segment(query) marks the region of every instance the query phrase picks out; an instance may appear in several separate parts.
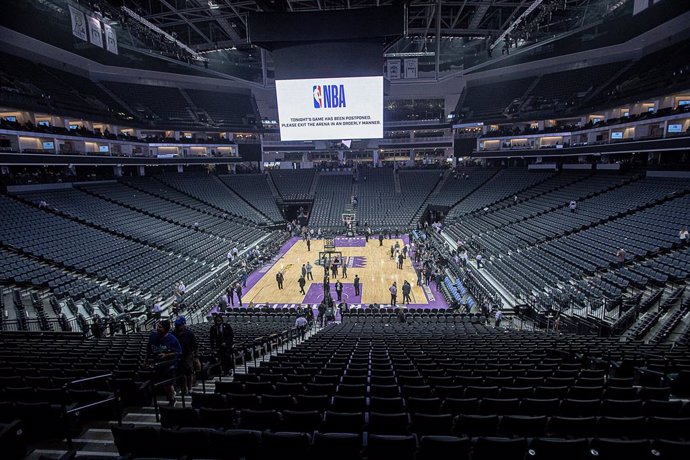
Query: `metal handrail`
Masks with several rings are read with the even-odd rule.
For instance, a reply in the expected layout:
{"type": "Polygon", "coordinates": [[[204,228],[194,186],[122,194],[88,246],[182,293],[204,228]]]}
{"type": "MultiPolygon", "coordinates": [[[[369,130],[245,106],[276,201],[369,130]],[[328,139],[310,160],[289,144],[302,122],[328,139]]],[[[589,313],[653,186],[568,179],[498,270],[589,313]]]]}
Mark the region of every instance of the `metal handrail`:
{"type": "MultiPolygon", "coordinates": [[[[184,377],[183,375],[177,375],[171,378],[154,383],[149,383],[153,388],[152,400],[156,419],[157,422],[160,422],[160,416],[158,403],[156,393],[156,389],[162,386],[169,384],[178,380],[184,377]]],[[[186,404],[184,398],[186,394],[186,384],[181,386],[182,406],[184,408],[186,408],[186,404]]]]}
{"type": "MultiPolygon", "coordinates": [[[[67,409],[67,403],[63,400],[62,407],[62,413],[65,425],[65,431],[68,450],[73,450],[73,440],[68,421],[68,415],[97,407],[115,401],[115,409],[118,425],[118,426],[122,426],[122,416],[120,408],[120,396],[116,387],[113,387],[113,397],[107,398],[80,406],[74,407],[67,409]]],[[[113,374],[111,373],[90,377],[72,381],[63,385],[63,390],[67,393],[71,385],[86,382],[107,379],[112,379],[113,374]]]]}

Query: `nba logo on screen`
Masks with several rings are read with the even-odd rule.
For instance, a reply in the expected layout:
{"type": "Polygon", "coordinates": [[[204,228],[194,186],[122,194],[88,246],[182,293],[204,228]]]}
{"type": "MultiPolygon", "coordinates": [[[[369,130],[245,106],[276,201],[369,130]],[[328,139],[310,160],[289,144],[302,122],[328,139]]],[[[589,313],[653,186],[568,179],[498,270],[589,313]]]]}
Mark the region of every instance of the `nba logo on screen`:
{"type": "Polygon", "coordinates": [[[346,107],[346,103],[344,85],[313,85],[313,89],[312,91],[314,108],[320,109],[323,108],[333,108],[346,107]]]}
{"type": "Polygon", "coordinates": [[[313,98],[314,108],[323,108],[323,94],[321,85],[314,85],[313,88],[313,98]]]}

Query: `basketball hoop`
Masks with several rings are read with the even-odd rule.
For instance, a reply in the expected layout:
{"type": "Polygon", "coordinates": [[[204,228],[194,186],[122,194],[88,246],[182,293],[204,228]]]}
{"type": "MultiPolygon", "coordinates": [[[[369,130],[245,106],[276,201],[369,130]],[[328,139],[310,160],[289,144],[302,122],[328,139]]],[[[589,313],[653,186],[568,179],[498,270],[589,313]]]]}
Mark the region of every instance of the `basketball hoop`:
{"type": "Polygon", "coordinates": [[[342,215],[342,219],[346,229],[346,235],[350,237],[354,237],[354,225],[356,217],[356,215],[352,213],[343,213],[342,215]]]}
{"type": "Polygon", "coordinates": [[[348,229],[352,228],[356,218],[356,214],[347,213],[343,213],[342,216],[342,220],[344,224],[348,229]]]}

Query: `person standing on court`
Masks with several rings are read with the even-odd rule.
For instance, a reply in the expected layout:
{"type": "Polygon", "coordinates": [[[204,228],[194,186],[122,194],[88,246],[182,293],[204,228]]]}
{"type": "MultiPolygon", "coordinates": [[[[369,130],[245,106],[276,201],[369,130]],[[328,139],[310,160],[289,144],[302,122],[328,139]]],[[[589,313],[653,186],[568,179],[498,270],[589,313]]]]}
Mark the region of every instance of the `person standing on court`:
{"type": "Polygon", "coordinates": [[[306,242],[307,250],[310,251],[311,245],[311,243],[309,237],[307,237],[306,242]]]}
{"type": "Polygon", "coordinates": [[[283,289],[283,285],[284,277],[283,273],[279,271],[276,275],[276,282],[277,280],[278,289],[281,290],[283,289]]]}
{"type": "Polygon", "coordinates": [[[342,278],[348,278],[347,271],[347,262],[344,258],[343,260],[342,273],[342,278]]]}
{"type": "Polygon", "coordinates": [[[360,280],[357,274],[356,274],[354,279],[353,282],[355,294],[355,296],[359,297],[360,295],[360,280]]]}
{"type": "Polygon", "coordinates": [[[301,275],[306,278],[307,271],[306,266],[307,265],[303,264],[301,270],[301,275]]]}
{"type": "Polygon", "coordinates": [[[410,303],[411,299],[410,297],[411,287],[410,283],[406,280],[405,280],[402,287],[403,299],[403,303],[407,305],[408,304],[410,303]]]}
{"type": "Polygon", "coordinates": [[[404,257],[402,253],[401,252],[398,256],[398,269],[402,269],[403,267],[404,257]]]}
{"type": "Polygon", "coordinates": [[[298,283],[300,287],[300,293],[304,295],[306,294],[305,290],[304,289],[306,282],[304,276],[300,276],[298,283]]]}
{"type": "Polygon", "coordinates": [[[312,267],[310,263],[308,261],[304,267],[305,268],[305,272],[303,275],[306,279],[313,280],[312,269],[312,267]]]}
{"type": "Polygon", "coordinates": [[[397,291],[397,282],[393,282],[389,289],[391,296],[391,304],[392,306],[396,306],[397,291]]]}
{"type": "Polygon", "coordinates": [[[383,233],[379,233],[379,237],[378,237],[380,245],[381,246],[383,246],[383,243],[384,237],[383,233]]]}
{"type": "Polygon", "coordinates": [[[341,302],[342,300],[342,296],[343,286],[339,279],[335,284],[335,289],[337,297],[338,302],[341,302]]]}

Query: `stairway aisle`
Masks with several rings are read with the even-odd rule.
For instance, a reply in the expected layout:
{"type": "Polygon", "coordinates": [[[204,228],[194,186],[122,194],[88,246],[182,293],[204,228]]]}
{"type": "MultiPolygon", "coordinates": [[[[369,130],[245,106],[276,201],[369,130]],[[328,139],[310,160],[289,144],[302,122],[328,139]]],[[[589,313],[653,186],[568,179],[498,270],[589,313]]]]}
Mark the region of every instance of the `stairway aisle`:
{"type": "MultiPolygon", "coordinates": [[[[90,422],[85,428],[81,434],[73,439],[73,449],[78,456],[90,456],[102,458],[118,458],[119,456],[110,427],[117,424],[116,420],[90,422]]],[[[139,407],[131,407],[125,410],[122,421],[123,425],[160,427],[160,422],[156,421],[156,414],[153,405],[139,407]]],[[[42,455],[57,459],[68,452],[67,439],[39,442],[25,460],[39,460],[42,455]]],[[[254,361],[247,362],[246,368],[242,364],[235,369],[236,374],[244,374],[250,369],[259,365],[263,361],[268,361],[271,356],[276,356],[303,342],[298,339],[293,339],[289,343],[254,361]]],[[[232,376],[224,376],[207,381],[205,387],[206,393],[213,393],[216,381],[229,382],[233,380],[232,376]]],[[[305,338],[307,341],[321,330],[315,327],[308,331],[305,338]]],[[[157,396],[157,405],[166,407],[167,401],[163,394],[157,396]]],[[[193,392],[203,392],[203,382],[197,382],[193,388],[193,392]]],[[[186,407],[191,407],[191,395],[185,395],[184,400],[186,407]]],[[[182,405],[181,397],[178,393],[176,407],[181,409],[182,405]]]]}

